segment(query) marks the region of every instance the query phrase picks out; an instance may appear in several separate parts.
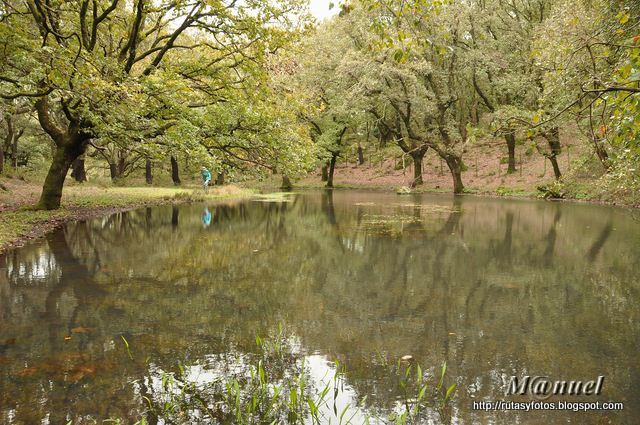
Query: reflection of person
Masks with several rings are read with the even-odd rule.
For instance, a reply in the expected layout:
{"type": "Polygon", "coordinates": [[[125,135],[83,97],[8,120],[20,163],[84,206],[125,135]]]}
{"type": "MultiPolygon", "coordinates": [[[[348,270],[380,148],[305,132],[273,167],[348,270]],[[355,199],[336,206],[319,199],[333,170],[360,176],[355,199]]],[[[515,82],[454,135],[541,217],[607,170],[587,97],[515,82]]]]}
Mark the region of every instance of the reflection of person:
{"type": "Polygon", "coordinates": [[[209,207],[205,207],[202,217],[202,221],[205,228],[210,226],[212,218],[212,215],[208,208],[209,207]]]}
{"type": "Polygon", "coordinates": [[[202,177],[203,181],[203,187],[205,192],[208,192],[208,188],[209,184],[211,181],[212,177],[211,173],[206,167],[202,167],[201,172],[202,177]]]}

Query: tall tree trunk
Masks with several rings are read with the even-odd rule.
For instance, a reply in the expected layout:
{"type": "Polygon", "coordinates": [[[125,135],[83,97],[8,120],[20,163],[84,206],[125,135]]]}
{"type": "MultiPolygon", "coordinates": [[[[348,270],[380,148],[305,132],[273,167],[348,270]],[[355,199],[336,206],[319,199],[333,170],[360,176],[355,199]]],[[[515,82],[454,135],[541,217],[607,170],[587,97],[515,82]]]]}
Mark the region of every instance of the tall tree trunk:
{"type": "Polygon", "coordinates": [[[58,146],[55,151],[50,168],[43,184],[43,188],[37,208],[41,209],[50,210],[56,209],[60,207],[61,200],[64,182],[70,167],[73,162],[82,152],[75,152],[67,147],[63,146],[58,146]]]}
{"type": "Polygon", "coordinates": [[[450,170],[452,176],[454,187],[454,193],[457,194],[463,193],[464,187],[461,176],[462,168],[462,159],[454,155],[446,155],[444,158],[450,170]]]}
{"type": "Polygon", "coordinates": [[[59,208],[65,179],[71,165],[75,160],[85,152],[88,142],[92,136],[91,125],[73,116],[70,110],[66,113],[69,123],[64,128],[58,125],[52,118],[49,111],[48,96],[43,96],[36,101],[35,105],[39,121],[42,128],[54,141],[55,147],[51,164],[43,185],[43,190],[36,208],[50,210],[59,208]]]}
{"type": "Polygon", "coordinates": [[[110,174],[112,181],[116,181],[119,177],[118,173],[118,169],[117,164],[109,162],[110,174]]]}
{"type": "Polygon", "coordinates": [[[18,166],[18,142],[19,136],[14,134],[12,142],[12,166],[14,170],[17,170],[18,166]]]}
{"type": "Polygon", "coordinates": [[[507,174],[516,173],[515,149],[516,145],[515,132],[513,131],[508,131],[504,136],[507,144],[508,150],[508,165],[507,174]]]}
{"type": "Polygon", "coordinates": [[[286,190],[291,190],[292,188],[293,187],[289,177],[287,175],[283,175],[282,178],[282,180],[281,189],[286,190]]]}
{"type": "Polygon", "coordinates": [[[85,165],[85,160],[82,155],[72,162],[72,170],[71,175],[77,182],[81,183],[87,181],[85,165]]]}
{"type": "Polygon", "coordinates": [[[363,165],[365,162],[364,154],[362,146],[358,143],[357,149],[358,159],[358,163],[359,165],[363,165]]]}
{"type": "Polygon", "coordinates": [[[337,163],[338,154],[334,153],[333,152],[331,159],[329,163],[328,177],[327,180],[326,187],[333,187],[333,182],[335,169],[336,161],[337,163]]]}
{"type": "MultiPolygon", "coordinates": [[[[7,115],[5,118],[7,129],[6,140],[5,138],[4,146],[0,147],[0,157],[2,160],[0,166],[0,175],[2,172],[4,167],[5,153],[5,147],[8,153],[9,148],[13,149],[14,129],[13,124],[13,120],[11,115],[7,115]]],[[[14,157],[16,152],[13,152],[14,157]]],[[[14,169],[16,168],[14,165],[14,169]]],[[[13,164],[13,158],[12,161],[13,164]]]]}
{"type": "Polygon", "coordinates": [[[171,155],[170,159],[171,163],[171,174],[174,185],[180,185],[181,181],[179,175],[179,170],[178,163],[175,157],[171,155]]]}
{"type": "Polygon", "coordinates": [[[5,154],[4,150],[4,146],[0,146],[0,175],[2,175],[4,171],[5,154]]]}
{"type": "Polygon", "coordinates": [[[124,176],[126,169],[127,164],[126,163],[124,156],[121,156],[118,160],[117,167],[118,165],[118,177],[120,178],[124,176]]]}
{"type": "Polygon", "coordinates": [[[328,176],[329,162],[328,162],[324,164],[321,170],[321,181],[325,182],[328,181],[328,176]]]}
{"type": "Polygon", "coordinates": [[[223,171],[217,173],[216,180],[216,185],[224,185],[225,183],[225,175],[223,171]]]}
{"type": "Polygon", "coordinates": [[[560,179],[562,175],[557,161],[557,156],[561,154],[561,148],[559,131],[559,127],[555,127],[543,133],[543,135],[549,144],[550,152],[547,156],[553,167],[554,173],[556,179],[560,179]]]}
{"type": "Polygon", "coordinates": [[[145,165],[145,178],[146,182],[148,185],[152,185],[153,183],[152,165],[151,161],[147,159],[145,165]]]}
{"type": "Polygon", "coordinates": [[[421,149],[411,152],[411,156],[414,164],[414,179],[411,184],[412,188],[423,184],[422,165],[423,159],[427,151],[426,149],[421,149]]]}
{"type": "Polygon", "coordinates": [[[562,175],[559,166],[556,155],[550,155],[548,158],[552,165],[554,172],[555,178],[556,180],[560,179],[562,175]]]}

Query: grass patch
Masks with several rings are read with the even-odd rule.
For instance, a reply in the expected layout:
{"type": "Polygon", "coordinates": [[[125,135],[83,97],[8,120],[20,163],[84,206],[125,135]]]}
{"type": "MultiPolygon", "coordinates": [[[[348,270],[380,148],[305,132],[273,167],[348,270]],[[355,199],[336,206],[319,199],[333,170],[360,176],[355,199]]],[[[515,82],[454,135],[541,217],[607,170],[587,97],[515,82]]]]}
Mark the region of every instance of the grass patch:
{"type": "Polygon", "coordinates": [[[35,211],[29,205],[38,201],[34,191],[40,188],[30,184],[17,183],[11,180],[11,185],[7,184],[2,191],[3,196],[0,200],[0,206],[4,203],[8,210],[0,212],[0,250],[24,238],[40,236],[62,221],[70,220],[83,212],[84,216],[93,214],[97,215],[108,210],[132,208],[169,203],[183,203],[221,200],[226,199],[248,197],[256,193],[252,190],[232,185],[211,188],[206,194],[200,187],[153,187],[149,186],[133,187],[101,187],[85,185],[70,185],[64,189],[61,209],[54,211],[35,211]]]}
{"type": "Polygon", "coordinates": [[[20,209],[20,210],[4,212],[0,213],[0,247],[12,242],[30,233],[36,225],[58,219],[64,219],[70,215],[69,211],[65,209],[54,211],[37,211],[26,209],[20,209]]]}

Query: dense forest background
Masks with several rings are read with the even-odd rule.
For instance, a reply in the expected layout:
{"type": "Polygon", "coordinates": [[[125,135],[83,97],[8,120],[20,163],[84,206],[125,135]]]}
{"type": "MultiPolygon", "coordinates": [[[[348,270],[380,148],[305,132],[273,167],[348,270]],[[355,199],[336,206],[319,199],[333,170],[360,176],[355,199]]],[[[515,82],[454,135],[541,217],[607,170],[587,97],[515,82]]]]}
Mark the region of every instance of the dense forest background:
{"type": "MultiPolygon", "coordinates": [[[[4,0],[0,3],[0,106],[1,112],[0,175],[30,179],[43,185],[39,208],[58,209],[67,175],[77,182],[109,180],[120,183],[177,184],[197,177],[203,164],[214,171],[217,183],[276,179],[285,188],[317,169],[317,179],[333,187],[336,167],[386,165],[401,172],[408,187],[440,188],[422,174],[430,167],[448,176],[446,186],[455,193],[472,191],[485,184],[478,171],[487,164],[506,176],[522,173],[523,163],[532,164],[527,173],[543,196],[600,199],[636,204],[640,186],[640,4],[636,1],[591,0],[575,1],[541,0],[359,0],[334,5],[340,13],[320,23],[313,21],[303,0],[213,0],[171,1],[129,0],[18,1],[4,0]]],[[[367,184],[369,172],[357,178],[367,184]]],[[[508,179],[501,191],[510,192],[508,179]]]]}

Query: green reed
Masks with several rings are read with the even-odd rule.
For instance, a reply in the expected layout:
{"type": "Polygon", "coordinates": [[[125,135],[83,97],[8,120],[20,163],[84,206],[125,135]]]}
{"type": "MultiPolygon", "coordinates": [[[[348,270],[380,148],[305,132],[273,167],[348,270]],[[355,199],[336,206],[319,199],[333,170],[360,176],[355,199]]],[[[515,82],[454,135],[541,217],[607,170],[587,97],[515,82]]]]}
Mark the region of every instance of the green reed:
{"type": "MultiPolygon", "coordinates": [[[[321,383],[320,388],[312,382],[304,355],[295,352],[283,329],[280,325],[276,334],[270,338],[256,337],[257,354],[241,361],[241,370],[221,376],[203,384],[192,382],[184,366],[179,364],[177,373],[162,372],[155,386],[142,396],[145,406],[144,418],[138,420],[137,425],[162,423],[167,424],[208,423],[233,424],[328,424],[354,424],[358,415],[357,423],[421,424],[437,414],[441,423],[451,423],[450,403],[455,394],[455,384],[445,387],[446,363],[441,367],[439,378],[426,373],[421,366],[413,362],[399,361],[388,367],[390,376],[396,379],[400,394],[393,408],[385,410],[389,413],[372,415],[368,413],[366,396],[357,401],[352,401],[338,411],[336,401],[345,387],[349,372],[338,360],[332,363],[333,375],[321,383]]],[[[122,422],[112,418],[109,422],[118,424],[122,422]]],[[[127,343],[127,354],[131,352],[127,343]]]]}

